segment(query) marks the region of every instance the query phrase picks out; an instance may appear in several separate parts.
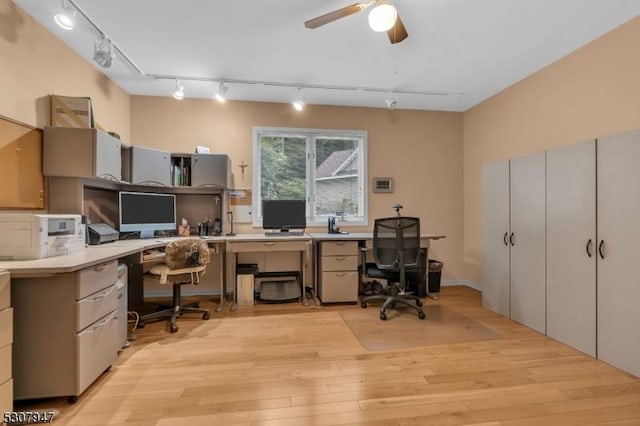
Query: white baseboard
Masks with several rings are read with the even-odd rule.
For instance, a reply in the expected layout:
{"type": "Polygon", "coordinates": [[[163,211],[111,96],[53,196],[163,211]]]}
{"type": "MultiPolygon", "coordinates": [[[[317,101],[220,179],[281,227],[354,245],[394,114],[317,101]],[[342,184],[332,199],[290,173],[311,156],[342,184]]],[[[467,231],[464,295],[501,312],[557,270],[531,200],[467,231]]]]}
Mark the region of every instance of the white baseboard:
{"type": "Polygon", "coordinates": [[[447,280],[442,280],[441,284],[443,287],[448,286],[454,286],[463,285],[472,288],[476,290],[481,291],[481,287],[479,284],[469,280],[461,279],[445,279],[447,280]]]}

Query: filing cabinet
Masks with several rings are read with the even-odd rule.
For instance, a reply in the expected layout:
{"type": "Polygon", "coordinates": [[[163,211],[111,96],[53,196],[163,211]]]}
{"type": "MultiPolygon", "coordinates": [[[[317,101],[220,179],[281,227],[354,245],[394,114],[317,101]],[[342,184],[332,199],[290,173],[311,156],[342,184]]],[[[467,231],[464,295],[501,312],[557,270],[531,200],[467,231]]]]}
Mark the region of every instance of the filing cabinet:
{"type": "Polygon", "coordinates": [[[13,349],[14,400],[66,396],[75,401],[115,360],[122,345],[119,330],[117,303],[117,264],[115,260],[73,272],[56,274],[49,277],[16,279],[13,288],[12,300],[15,311],[15,339],[13,349]]]}
{"type": "Polygon", "coordinates": [[[357,241],[324,241],[319,244],[318,261],[318,295],[322,303],[350,302],[357,303],[358,293],[359,272],[358,269],[358,245],[357,241]]]}
{"type": "Polygon", "coordinates": [[[13,392],[12,369],[12,351],[13,329],[13,312],[11,307],[10,290],[10,275],[8,271],[0,270],[0,413],[9,412],[13,410],[13,392]]]}

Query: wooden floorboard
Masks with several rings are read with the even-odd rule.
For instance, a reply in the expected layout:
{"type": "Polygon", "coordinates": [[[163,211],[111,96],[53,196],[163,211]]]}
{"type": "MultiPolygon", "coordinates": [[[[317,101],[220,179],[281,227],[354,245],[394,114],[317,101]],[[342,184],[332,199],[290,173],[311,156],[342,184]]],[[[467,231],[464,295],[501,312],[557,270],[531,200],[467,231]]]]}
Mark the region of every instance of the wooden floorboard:
{"type": "Polygon", "coordinates": [[[432,326],[438,321],[437,312],[443,312],[436,334],[428,336],[429,322],[407,321],[410,311],[402,311],[387,321],[401,318],[406,326],[381,328],[375,306],[364,310],[358,305],[308,306],[297,304],[259,304],[232,312],[214,313],[215,301],[203,300],[201,306],[211,309],[211,320],[179,318],[180,332],[171,335],[162,321],[135,331],[138,338],[121,353],[116,363],[91,386],[75,405],[62,398],[18,402],[16,410],[55,408],[61,412],[54,425],[189,425],[198,424],[252,426],[358,425],[373,426],[454,425],[480,426],[573,425],[640,425],[640,380],[525,327],[482,308],[480,293],[467,287],[443,287],[439,301],[426,300],[425,311],[434,313],[432,326]],[[369,315],[375,334],[362,332],[362,318],[358,319],[360,328],[353,332],[348,323],[355,315],[369,315]],[[456,343],[439,344],[447,333],[470,333],[456,343]],[[393,333],[393,348],[384,348],[384,333],[393,333]],[[456,318],[456,324],[447,325],[446,318],[456,318]],[[412,327],[428,327],[414,334],[412,327]],[[366,339],[378,339],[372,347],[366,339]]]}

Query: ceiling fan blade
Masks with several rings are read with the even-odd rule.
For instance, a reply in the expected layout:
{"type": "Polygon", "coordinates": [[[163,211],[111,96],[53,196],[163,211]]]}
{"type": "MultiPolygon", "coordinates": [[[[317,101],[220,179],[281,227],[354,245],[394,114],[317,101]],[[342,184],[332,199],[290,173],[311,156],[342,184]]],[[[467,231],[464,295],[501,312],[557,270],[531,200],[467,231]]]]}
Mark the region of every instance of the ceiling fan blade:
{"type": "Polygon", "coordinates": [[[403,24],[399,14],[398,13],[396,21],[393,27],[387,31],[387,33],[391,43],[394,44],[398,43],[406,39],[408,35],[407,31],[403,24]]]}
{"type": "Polygon", "coordinates": [[[318,17],[308,20],[304,23],[305,27],[313,29],[326,24],[364,10],[368,5],[364,3],[357,3],[350,6],[345,7],[328,13],[318,17]]]}

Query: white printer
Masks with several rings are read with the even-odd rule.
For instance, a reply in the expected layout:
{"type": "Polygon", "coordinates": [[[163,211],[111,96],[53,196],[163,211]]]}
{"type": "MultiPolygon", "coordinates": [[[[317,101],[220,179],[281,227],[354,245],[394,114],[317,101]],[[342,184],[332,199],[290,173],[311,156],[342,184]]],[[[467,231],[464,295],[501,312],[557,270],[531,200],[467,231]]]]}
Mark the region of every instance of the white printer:
{"type": "Polygon", "coordinates": [[[0,214],[0,260],[19,260],[36,259],[67,254],[80,251],[85,248],[85,228],[81,221],[81,215],[63,214],[0,214]]]}

